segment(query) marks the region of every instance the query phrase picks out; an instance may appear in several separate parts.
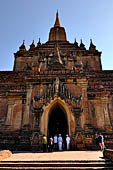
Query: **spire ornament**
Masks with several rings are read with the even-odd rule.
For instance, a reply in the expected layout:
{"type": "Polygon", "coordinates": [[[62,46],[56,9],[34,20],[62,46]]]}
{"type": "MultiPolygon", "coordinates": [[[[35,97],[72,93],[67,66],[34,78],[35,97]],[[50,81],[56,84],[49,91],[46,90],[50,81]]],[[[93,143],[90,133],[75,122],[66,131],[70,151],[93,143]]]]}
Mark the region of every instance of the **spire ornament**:
{"type": "Polygon", "coordinates": [[[91,38],[90,41],[90,45],[89,50],[91,51],[95,51],[96,49],[96,47],[93,43],[91,38]]]}
{"type": "Polygon", "coordinates": [[[80,47],[81,49],[85,49],[85,45],[83,43],[81,38],[80,42],[81,40],[80,47]]]}
{"type": "Polygon", "coordinates": [[[25,42],[25,41],[24,39],[22,44],[19,48],[19,50],[26,51],[25,42]]]}
{"type": "Polygon", "coordinates": [[[31,45],[30,46],[30,50],[33,50],[35,47],[34,40],[33,40],[31,45]]]}
{"type": "Polygon", "coordinates": [[[39,40],[37,44],[39,47],[41,45],[40,38],[39,39],[39,40]]]}
{"type": "Polygon", "coordinates": [[[78,42],[77,44],[76,37],[74,43],[75,47],[78,47],[78,42]]]}
{"type": "Polygon", "coordinates": [[[54,26],[55,27],[61,27],[61,26],[58,14],[58,9],[56,15],[56,20],[54,26]]]}

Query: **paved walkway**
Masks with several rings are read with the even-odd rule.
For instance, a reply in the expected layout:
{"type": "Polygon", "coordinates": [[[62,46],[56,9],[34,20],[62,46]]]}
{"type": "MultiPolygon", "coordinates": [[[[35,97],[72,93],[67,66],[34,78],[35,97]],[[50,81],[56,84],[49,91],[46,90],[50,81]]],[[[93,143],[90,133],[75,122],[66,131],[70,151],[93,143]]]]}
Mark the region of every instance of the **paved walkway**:
{"type": "Polygon", "coordinates": [[[5,161],[38,161],[45,160],[43,161],[54,160],[97,160],[95,161],[99,160],[103,160],[103,155],[101,151],[62,151],[64,152],[59,152],[43,153],[32,153],[34,152],[26,153],[13,153],[12,156],[4,160],[5,161]]]}

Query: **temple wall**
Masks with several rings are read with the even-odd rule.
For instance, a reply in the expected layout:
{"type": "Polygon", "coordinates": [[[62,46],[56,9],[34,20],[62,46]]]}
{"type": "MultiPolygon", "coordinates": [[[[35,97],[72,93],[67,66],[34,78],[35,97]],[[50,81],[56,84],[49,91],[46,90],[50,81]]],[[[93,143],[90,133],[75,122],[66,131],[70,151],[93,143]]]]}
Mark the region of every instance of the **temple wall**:
{"type": "Polygon", "coordinates": [[[14,70],[18,71],[22,70],[26,70],[26,65],[28,62],[28,66],[32,67],[33,65],[32,66],[33,61],[33,57],[28,57],[24,56],[26,57],[21,56],[19,57],[15,57],[15,59],[14,70]]]}
{"type": "Polygon", "coordinates": [[[88,108],[88,104],[87,91],[87,87],[88,83],[86,78],[82,78],[84,79],[77,79],[77,83],[78,87],[81,87],[82,97],[82,102],[81,100],[82,105],[81,105],[83,110],[81,114],[80,121],[81,119],[80,123],[81,121],[81,126],[84,130],[88,130],[87,124],[91,123],[90,122],[90,120],[88,108]]]}
{"type": "Polygon", "coordinates": [[[13,108],[12,112],[13,112],[12,116],[12,120],[11,124],[14,130],[18,130],[21,129],[22,123],[22,106],[21,101],[17,101],[19,102],[13,106],[13,108]]]}
{"type": "Polygon", "coordinates": [[[110,116],[110,120],[112,124],[112,128],[113,126],[113,100],[112,95],[109,100],[109,108],[110,116]]]}
{"type": "Polygon", "coordinates": [[[33,86],[32,97],[37,96],[39,97],[43,95],[47,88],[47,86],[42,84],[38,84],[40,85],[35,85],[33,86]]]}
{"type": "Polygon", "coordinates": [[[91,55],[93,56],[83,56],[82,59],[83,67],[86,63],[87,61],[88,63],[88,65],[90,69],[95,70],[101,70],[101,69],[100,65],[101,67],[100,63],[99,56],[91,55]]]}
{"type": "MultiPolygon", "coordinates": [[[[41,105],[43,104],[38,102],[38,106],[37,106],[35,101],[34,103],[33,100],[34,96],[42,96],[45,92],[47,88],[47,86],[42,84],[38,85],[28,87],[27,92],[27,100],[25,105],[24,106],[24,110],[23,123],[22,120],[22,103],[21,99],[17,98],[9,97],[8,100],[6,98],[0,99],[0,115],[1,119],[6,117],[6,125],[11,125],[14,130],[20,129],[23,125],[30,124],[32,130],[33,129],[34,123],[34,118],[30,110],[32,100],[33,107],[38,107],[43,106],[44,111],[42,116],[41,119],[41,132],[43,132],[47,133],[48,125],[49,114],[51,109],[56,101],[52,101],[48,104],[46,103],[47,105],[41,105]],[[42,122],[46,122],[45,124],[42,122]],[[3,106],[5,105],[6,107],[3,106]]],[[[105,96],[98,96],[94,99],[92,100],[88,100],[87,97],[87,83],[86,79],[78,79],[77,81],[77,85],[76,85],[71,82],[71,83],[66,85],[68,89],[74,96],[82,94],[82,97],[81,106],[83,109],[83,111],[80,116],[80,124],[82,128],[82,129],[87,130],[86,124],[90,123],[92,127],[95,128],[102,130],[112,130],[113,115],[112,102],[112,98],[109,98],[105,96]]],[[[68,121],[69,130],[71,135],[74,133],[75,129],[75,119],[73,113],[72,114],[69,110],[70,106],[63,101],[59,99],[58,102],[64,109],[65,110],[68,121]]]]}
{"type": "Polygon", "coordinates": [[[89,101],[88,105],[89,107],[89,111],[91,114],[91,123],[93,127],[101,130],[108,130],[112,129],[111,124],[111,117],[112,113],[111,115],[110,110],[108,106],[109,106],[108,103],[109,102],[108,98],[107,98],[103,96],[99,97],[98,96],[95,100],[89,101]]]}
{"type": "Polygon", "coordinates": [[[2,119],[6,117],[8,108],[8,101],[6,97],[0,97],[0,119],[2,119]]]}
{"type": "MultiPolygon", "coordinates": [[[[95,55],[94,53],[88,54],[82,54],[82,53],[81,51],[81,55],[76,54],[75,53],[73,57],[73,53],[70,57],[70,60],[66,60],[68,59],[65,57],[66,65],[67,68],[71,70],[73,69],[74,65],[74,56],[75,57],[77,61],[76,62],[76,63],[81,65],[82,63],[82,66],[85,66],[87,62],[88,64],[89,69],[96,70],[101,70],[102,68],[101,63],[100,54],[95,55]]],[[[26,56],[20,56],[16,55],[15,58],[14,65],[14,69],[12,70],[27,70],[26,68],[26,64],[27,62],[29,66],[30,66],[33,70],[35,66],[36,68],[38,63],[39,65],[39,71],[40,70],[45,70],[46,68],[46,60],[42,60],[42,62],[39,64],[38,62],[39,57],[38,54],[32,56],[32,53],[29,52],[28,54],[24,53],[22,54],[26,56]]],[[[62,54],[63,56],[65,53],[65,51],[61,52],[62,54]]],[[[49,48],[48,52],[51,53],[51,49],[49,48]]],[[[45,52],[43,48],[42,47],[42,51],[45,52]]],[[[44,57],[43,55],[42,53],[42,57],[44,57]]]]}
{"type": "Polygon", "coordinates": [[[6,120],[6,125],[11,126],[9,127],[13,130],[17,130],[21,128],[22,113],[22,102],[21,98],[9,97],[8,100],[8,108],[6,120]]]}
{"type": "Polygon", "coordinates": [[[90,116],[90,121],[92,122],[90,122],[92,126],[92,127],[97,128],[97,119],[96,106],[97,105],[96,100],[90,100],[92,101],[88,101],[89,112],[90,116]]]}
{"type": "MultiPolygon", "coordinates": [[[[105,120],[103,112],[102,104],[99,100],[96,104],[95,113],[96,113],[95,116],[96,116],[97,128],[102,129],[100,130],[104,130],[105,126],[105,120]]],[[[93,119],[93,121],[94,121],[94,120],[93,119]]]]}
{"type": "Polygon", "coordinates": [[[82,95],[82,87],[79,85],[77,85],[70,81],[66,84],[66,85],[69,91],[70,92],[75,96],[82,95]],[[70,82],[70,84],[68,83],[70,82]]]}

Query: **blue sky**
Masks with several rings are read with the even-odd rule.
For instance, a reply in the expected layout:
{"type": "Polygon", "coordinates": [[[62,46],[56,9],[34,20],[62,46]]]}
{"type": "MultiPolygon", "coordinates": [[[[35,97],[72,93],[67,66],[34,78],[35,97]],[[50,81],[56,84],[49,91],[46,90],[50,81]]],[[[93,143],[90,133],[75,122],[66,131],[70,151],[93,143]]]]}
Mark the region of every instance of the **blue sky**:
{"type": "Polygon", "coordinates": [[[91,37],[93,41],[99,51],[102,51],[102,55],[101,57],[103,70],[113,70],[113,0],[56,0],[58,1],[52,0],[0,0],[0,70],[13,70],[14,57],[13,54],[18,50],[20,45],[21,45],[23,40],[25,40],[26,48],[29,49],[29,45],[33,42],[31,41],[34,40],[36,45],[40,36],[42,44],[48,40],[49,32],[50,28],[54,25],[56,14],[58,8],[60,21],[62,26],[65,27],[66,32],[68,41],[74,42],[75,37],[79,44],[81,38],[87,49],[89,48],[90,41],[91,37]]]}

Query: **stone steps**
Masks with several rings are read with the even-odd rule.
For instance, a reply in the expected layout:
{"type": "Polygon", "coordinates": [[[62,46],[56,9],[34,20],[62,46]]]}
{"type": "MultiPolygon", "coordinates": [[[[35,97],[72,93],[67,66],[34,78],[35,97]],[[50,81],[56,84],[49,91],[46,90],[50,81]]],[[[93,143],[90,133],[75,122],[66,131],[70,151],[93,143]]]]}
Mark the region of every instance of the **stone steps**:
{"type": "Polygon", "coordinates": [[[101,170],[113,170],[113,162],[109,161],[111,160],[95,161],[91,160],[93,161],[64,161],[58,160],[60,161],[1,161],[0,164],[0,170],[15,170],[17,169],[22,170],[26,169],[24,170],[36,170],[34,169],[41,170],[68,170],[66,169],[71,170],[87,170],[85,169],[90,170],[95,170],[93,169],[98,170],[98,169],[101,170]]]}

